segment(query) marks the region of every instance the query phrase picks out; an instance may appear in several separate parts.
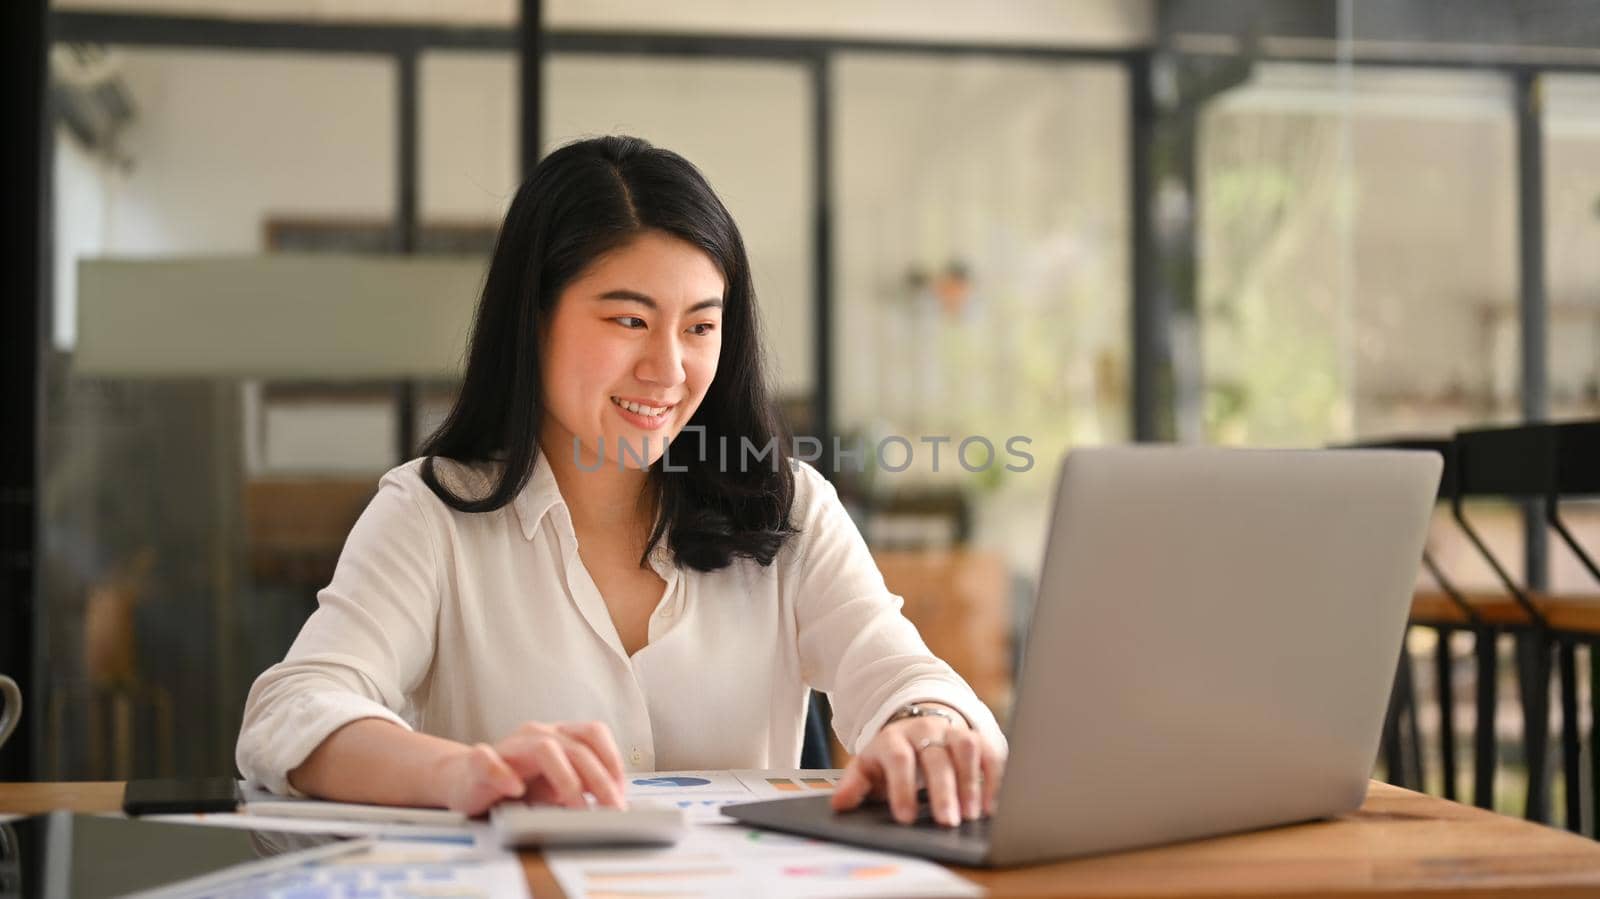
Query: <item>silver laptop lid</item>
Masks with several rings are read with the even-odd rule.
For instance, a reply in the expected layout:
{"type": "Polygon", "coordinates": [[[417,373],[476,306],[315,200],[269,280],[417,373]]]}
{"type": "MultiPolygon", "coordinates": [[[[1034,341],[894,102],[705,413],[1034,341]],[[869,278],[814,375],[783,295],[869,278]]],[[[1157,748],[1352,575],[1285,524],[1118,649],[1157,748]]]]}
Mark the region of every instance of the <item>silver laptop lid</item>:
{"type": "Polygon", "coordinates": [[[1064,460],[1009,739],[1011,754],[992,833],[991,860],[1001,864],[1147,845],[1337,814],[1360,806],[1372,768],[1442,464],[1437,454],[1399,451],[1287,451],[1160,447],[1075,450],[1064,460]]]}

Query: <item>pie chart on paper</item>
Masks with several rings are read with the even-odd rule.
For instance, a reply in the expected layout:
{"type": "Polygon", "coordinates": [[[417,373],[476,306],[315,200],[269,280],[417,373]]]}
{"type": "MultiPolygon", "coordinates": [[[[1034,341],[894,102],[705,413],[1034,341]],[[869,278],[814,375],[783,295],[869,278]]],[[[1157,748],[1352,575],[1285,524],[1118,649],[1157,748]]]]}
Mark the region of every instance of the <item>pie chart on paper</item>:
{"type": "Polygon", "coordinates": [[[630,782],[635,786],[648,787],[694,787],[710,785],[711,781],[705,778],[690,776],[664,776],[660,777],[638,778],[630,782]]]}

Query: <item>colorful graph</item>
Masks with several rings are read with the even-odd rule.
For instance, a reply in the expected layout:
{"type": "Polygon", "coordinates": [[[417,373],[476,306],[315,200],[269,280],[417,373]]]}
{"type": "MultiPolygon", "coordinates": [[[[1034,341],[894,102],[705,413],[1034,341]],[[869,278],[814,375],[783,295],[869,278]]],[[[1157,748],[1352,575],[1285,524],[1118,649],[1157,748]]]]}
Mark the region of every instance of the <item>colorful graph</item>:
{"type": "Polygon", "coordinates": [[[896,864],[862,864],[842,862],[823,865],[799,866],[790,866],[783,869],[784,875],[792,877],[815,877],[856,880],[881,878],[894,876],[900,870],[896,864]]]}
{"type": "Polygon", "coordinates": [[[774,789],[781,792],[803,792],[807,790],[814,790],[827,791],[835,789],[838,783],[838,778],[834,778],[815,776],[806,776],[797,778],[781,777],[771,777],[765,778],[766,783],[774,789]]]}
{"type": "Polygon", "coordinates": [[[707,895],[701,892],[660,892],[652,889],[647,891],[615,890],[589,891],[584,899],[663,899],[663,897],[701,897],[707,895]]]}
{"type": "Polygon", "coordinates": [[[675,880],[729,877],[738,873],[734,867],[722,867],[646,868],[626,870],[598,871],[584,872],[587,882],[595,884],[607,884],[646,881],[675,880]]]}
{"type": "Polygon", "coordinates": [[[768,846],[792,846],[814,844],[818,843],[817,839],[768,831],[756,830],[748,830],[747,837],[748,841],[768,846]]]}
{"type": "Polygon", "coordinates": [[[640,778],[632,781],[632,785],[644,787],[693,787],[710,785],[711,781],[705,778],[690,776],[663,776],[659,777],[640,778]]]}

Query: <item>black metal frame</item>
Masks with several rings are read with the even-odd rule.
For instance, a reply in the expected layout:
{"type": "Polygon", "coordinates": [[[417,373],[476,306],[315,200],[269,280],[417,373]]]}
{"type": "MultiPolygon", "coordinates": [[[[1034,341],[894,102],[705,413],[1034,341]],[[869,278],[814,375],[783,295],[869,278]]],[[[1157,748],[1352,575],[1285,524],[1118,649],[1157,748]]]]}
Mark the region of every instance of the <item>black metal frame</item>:
{"type": "MultiPolygon", "coordinates": [[[[7,202],[0,206],[0,244],[3,248],[8,288],[4,302],[0,300],[0,432],[6,436],[0,442],[0,672],[13,676],[28,696],[38,695],[33,686],[37,656],[33,605],[38,577],[38,461],[40,457],[41,359],[49,343],[44,301],[48,287],[51,236],[40,221],[49,198],[46,175],[50,134],[44,127],[46,101],[45,0],[17,0],[0,5],[0,113],[13,137],[4,143],[0,181],[7,185],[7,202]]],[[[18,731],[0,752],[0,781],[26,779],[34,769],[34,722],[42,720],[35,702],[25,704],[18,731]]]]}
{"type": "MultiPolygon", "coordinates": [[[[416,253],[419,240],[419,147],[421,136],[418,108],[418,75],[420,51],[413,47],[395,52],[397,102],[395,248],[398,253],[409,255],[416,253]]],[[[417,385],[415,379],[407,378],[395,384],[396,418],[396,460],[405,460],[411,457],[418,442],[417,427],[417,385]]]]}
{"type": "MultiPolygon", "coordinates": [[[[833,124],[832,98],[833,85],[831,65],[824,54],[807,59],[812,98],[812,150],[813,330],[813,416],[811,430],[822,446],[822,472],[831,480],[837,471],[833,393],[833,245],[833,189],[832,146],[833,124]]],[[[824,703],[819,707],[825,714],[830,708],[824,703]]]]}
{"type": "Polygon", "coordinates": [[[519,0],[519,24],[534,23],[534,27],[520,27],[517,50],[519,89],[519,171],[524,179],[531,174],[541,155],[543,124],[543,70],[546,42],[541,0],[519,0]]]}
{"type": "Polygon", "coordinates": [[[1130,315],[1132,370],[1131,379],[1130,433],[1136,441],[1157,441],[1163,430],[1159,417],[1160,389],[1157,371],[1165,354],[1165,324],[1156,307],[1159,302],[1156,266],[1151,262],[1156,256],[1154,225],[1154,146],[1157,116],[1152,56],[1146,55],[1131,62],[1129,71],[1130,181],[1130,315]]]}
{"type": "Polygon", "coordinates": [[[387,55],[404,49],[517,50],[517,29],[496,27],[457,27],[229,19],[191,16],[107,13],[55,10],[49,16],[51,41],[203,48],[222,48],[327,53],[371,54],[387,55]]]}
{"type": "MultiPolygon", "coordinates": [[[[1512,73],[1517,142],[1520,383],[1521,418],[1525,422],[1544,422],[1548,418],[1547,303],[1545,268],[1544,154],[1539,72],[1520,68],[1512,73]]],[[[1547,587],[1548,567],[1548,535],[1541,522],[1536,501],[1525,505],[1523,519],[1525,565],[1529,586],[1537,590],[1547,587]]]]}

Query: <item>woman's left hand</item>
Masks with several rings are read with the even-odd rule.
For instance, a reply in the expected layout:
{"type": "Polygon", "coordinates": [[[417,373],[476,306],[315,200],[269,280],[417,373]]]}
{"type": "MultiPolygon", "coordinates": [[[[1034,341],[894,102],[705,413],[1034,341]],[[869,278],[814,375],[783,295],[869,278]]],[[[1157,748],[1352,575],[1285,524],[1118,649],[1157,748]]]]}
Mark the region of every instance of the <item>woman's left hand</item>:
{"type": "Polygon", "coordinates": [[[946,826],[958,826],[963,819],[974,820],[992,812],[1005,761],[1004,751],[964,724],[953,724],[938,716],[920,716],[895,721],[884,727],[858,756],[852,759],[832,798],[832,809],[842,811],[857,807],[868,796],[887,797],[893,817],[904,825],[916,819],[918,781],[925,785],[934,820],[946,826]]]}

